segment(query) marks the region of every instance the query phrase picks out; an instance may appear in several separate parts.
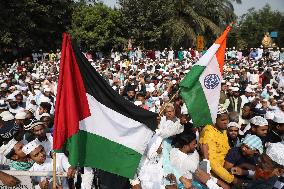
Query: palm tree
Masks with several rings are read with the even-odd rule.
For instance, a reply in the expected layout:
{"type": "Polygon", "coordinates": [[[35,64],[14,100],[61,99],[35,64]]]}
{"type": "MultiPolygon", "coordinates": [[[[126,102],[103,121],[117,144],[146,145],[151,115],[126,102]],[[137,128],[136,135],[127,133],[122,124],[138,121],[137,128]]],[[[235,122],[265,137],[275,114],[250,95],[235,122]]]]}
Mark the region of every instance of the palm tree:
{"type": "MultiPolygon", "coordinates": [[[[170,9],[172,12],[171,17],[167,20],[163,26],[164,32],[164,37],[171,46],[176,47],[179,45],[187,46],[191,45],[195,45],[197,35],[204,35],[208,38],[212,37],[214,38],[219,35],[222,30],[224,26],[236,19],[236,17],[234,13],[234,9],[232,4],[232,0],[178,0],[172,0],[170,9]]],[[[241,0],[233,0],[237,2],[237,3],[241,3],[241,0]]]]}

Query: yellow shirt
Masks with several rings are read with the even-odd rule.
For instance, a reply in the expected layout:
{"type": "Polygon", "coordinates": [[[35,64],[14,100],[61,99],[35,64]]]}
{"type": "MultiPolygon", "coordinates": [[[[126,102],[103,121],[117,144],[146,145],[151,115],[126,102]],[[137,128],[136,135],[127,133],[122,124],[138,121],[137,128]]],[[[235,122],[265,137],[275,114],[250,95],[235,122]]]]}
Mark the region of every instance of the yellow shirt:
{"type": "Polygon", "coordinates": [[[226,131],[222,132],[213,126],[211,125],[206,125],[203,129],[200,135],[200,138],[199,143],[202,144],[207,144],[209,149],[209,159],[211,166],[211,171],[217,176],[228,183],[232,182],[234,178],[234,176],[227,171],[223,166],[225,161],[225,157],[228,152],[230,148],[226,131]]]}

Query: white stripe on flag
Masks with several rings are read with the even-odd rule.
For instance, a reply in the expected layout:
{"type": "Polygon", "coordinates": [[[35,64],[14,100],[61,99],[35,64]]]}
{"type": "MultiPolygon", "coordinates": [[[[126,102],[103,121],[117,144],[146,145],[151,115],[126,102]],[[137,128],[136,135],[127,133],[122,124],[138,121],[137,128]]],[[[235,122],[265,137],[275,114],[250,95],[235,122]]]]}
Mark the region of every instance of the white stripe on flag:
{"type": "Polygon", "coordinates": [[[206,52],[199,60],[195,65],[206,66],[207,66],[210,61],[215,55],[220,46],[220,44],[216,44],[214,43],[206,52]]]}
{"type": "Polygon", "coordinates": [[[134,150],[141,154],[143,154],[151,137],[152,137],[153,133],[150,129],[143,124],[139,122],[125,116],[107,107],[96,100],[92,95],[86,94],[91,114],[91,116],[84,119],[80,121],[80,129],[88,132],[94,134],[101,136],[107,139],[125,146],[134,150]]]}
{"type": "Polygon", "coordinates": [[[221,85],[221,80],[222,80],[218,62],[216,56],[215,54],[201,75],[199,79],[201,85],[203,89],[209,108],[211,114],[212,122],[215,123],[217,116],[218,106],[220,97],[221,85]],[[209,76],[209,74],[212,74],[216,77],[214,78],[218,77],[218,81],[216,81],[218,85],[215,86],[215,88],[209,88],[205,86],[205,82],[209,80],[204,78],[207,76],[209,76]]]}

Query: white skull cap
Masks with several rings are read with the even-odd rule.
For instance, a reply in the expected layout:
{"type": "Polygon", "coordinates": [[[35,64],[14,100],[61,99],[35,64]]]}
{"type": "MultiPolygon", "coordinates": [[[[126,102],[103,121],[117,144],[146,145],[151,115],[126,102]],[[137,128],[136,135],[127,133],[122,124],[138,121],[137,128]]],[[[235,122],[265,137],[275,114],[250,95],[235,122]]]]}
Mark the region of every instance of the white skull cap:
{"type": "Polygon", "coordinates": [[[280,152],[284,152],[284,144],[280,142],[276,143],[269,143],[266,150],[266,155],[268,155],[272,161],[273,161],[282,166],[284,166],[284,158],[283,153],[280,152]]]}
{"type": "Polygon", "coordinates": [[[250,121],[250,123],[254,124],[252,125],[260,126],[264,126],[268,125],[268,121],[264,118],[260,116],[257,116],[253,117],[250,121]]]}

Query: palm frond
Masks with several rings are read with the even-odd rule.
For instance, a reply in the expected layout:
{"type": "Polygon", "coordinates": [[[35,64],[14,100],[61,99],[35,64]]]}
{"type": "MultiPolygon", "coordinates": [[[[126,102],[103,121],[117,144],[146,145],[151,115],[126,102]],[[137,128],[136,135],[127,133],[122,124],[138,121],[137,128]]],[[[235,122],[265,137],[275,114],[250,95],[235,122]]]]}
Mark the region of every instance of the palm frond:
{"type": "Polygon", "coordinates": [[[208,29],[212,32],[213,35],[218,36],[221,32],[221,30],[219,26],[218,26],[209,19],[205,17],[201,17],[201,19],[202,19],[205,26],[209,28],[208,29]]]}
{"type": "Polygon", "coordinates": [[[198,16],[200,15],[196,13],[192,7],[188,6],[187,5],[184,9],[184,13],[190,18],[188,19],[192,19],[192,20],[201,31],[204,32],[205,30],[205,28],[202,20],[200,16],[198,16]]]}

